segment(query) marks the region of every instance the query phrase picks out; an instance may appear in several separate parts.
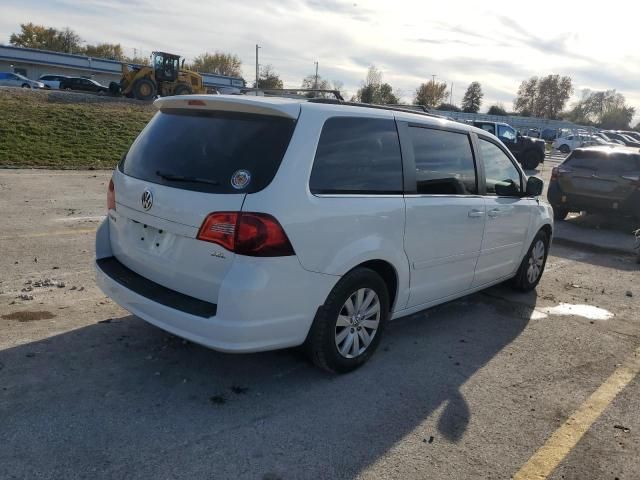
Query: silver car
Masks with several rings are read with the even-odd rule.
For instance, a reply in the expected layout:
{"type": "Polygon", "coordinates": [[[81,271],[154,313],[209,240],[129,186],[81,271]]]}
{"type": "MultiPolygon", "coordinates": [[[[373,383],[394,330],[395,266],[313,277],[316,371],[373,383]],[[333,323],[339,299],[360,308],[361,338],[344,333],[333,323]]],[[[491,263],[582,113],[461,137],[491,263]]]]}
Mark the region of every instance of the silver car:
{"type": "Polygon", "coordinates": [[[0,73],[0,86],[9,86],[27,88],[45,88],[44,83],[37,81],[32,80],[22,75],[16,73],[12,73],[0,73]]]}

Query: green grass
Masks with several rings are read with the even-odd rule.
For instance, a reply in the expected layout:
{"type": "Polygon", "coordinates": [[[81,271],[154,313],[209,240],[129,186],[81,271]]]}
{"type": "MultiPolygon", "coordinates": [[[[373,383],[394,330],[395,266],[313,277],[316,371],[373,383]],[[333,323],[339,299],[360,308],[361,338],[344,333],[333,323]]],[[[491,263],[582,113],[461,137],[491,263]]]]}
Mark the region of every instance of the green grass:
{"type": "Polygon", "coordinates": [[[155,108],[149,103],[121,99],[60,92],[33,91],[14,89],[0,89],[0,167],[22,167],[67,169],[72,168],[113,168],[131,143],[153,115],[155,108]]]}

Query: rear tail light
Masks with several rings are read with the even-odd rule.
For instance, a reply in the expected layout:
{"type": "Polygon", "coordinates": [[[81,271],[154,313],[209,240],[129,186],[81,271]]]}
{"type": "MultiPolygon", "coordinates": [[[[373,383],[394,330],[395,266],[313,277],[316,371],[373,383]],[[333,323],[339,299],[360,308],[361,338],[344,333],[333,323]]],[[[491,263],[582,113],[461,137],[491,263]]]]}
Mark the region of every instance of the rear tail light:
{"type": "Polygon", "coordinates": [[[108,186],[107,197],[107,209],[109,210],[116,209],[115,192],[114,183],[112,179],[111,179],[108,186]]]}
{"type": "Polygon", "coordinates": [[[242,212],[215,212],[208,215],[200,228],[197,239],[218,244],[235,253],[248,256],[263,257],[290,256],[296,254],[284,230],[278,221],[270,215],[262,213],[242,212]]]}
{"type": "Polygon", "coordinates": [[[550,180],[553,181],[558,179],[558,167],[555,167],[552,169],[551,176],[550,180]]]}

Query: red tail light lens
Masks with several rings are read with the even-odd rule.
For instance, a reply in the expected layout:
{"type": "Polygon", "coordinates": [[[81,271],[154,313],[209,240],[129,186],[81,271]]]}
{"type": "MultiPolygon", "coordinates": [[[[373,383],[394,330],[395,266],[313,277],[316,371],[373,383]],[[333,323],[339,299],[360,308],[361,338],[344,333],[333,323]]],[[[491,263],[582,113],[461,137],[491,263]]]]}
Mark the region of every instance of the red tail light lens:
{"type": "Polygon", "coordinates": [[[111,179],[108,186],[107,197],[107,209],[109,210],[116,209],[115,192],[114,183],[112,179],[111,179]]]}
{"type": "Polygon", "coordinates": [[[550,181],[551,179],[551,181],[559,179],[558,178],[558,167],[554,167],[552,170],[551,175],[550,181]]]}
{"type": "Polygon", "coordinates": [[[229,250],[241,255],[260,257],[291,256],[295,254],[292,246],[280,223],[273,216],[263,213],[241,212],[216,212],[207,216],[200,229],[197,238],[201,240],[219,244],[229,250]]]}

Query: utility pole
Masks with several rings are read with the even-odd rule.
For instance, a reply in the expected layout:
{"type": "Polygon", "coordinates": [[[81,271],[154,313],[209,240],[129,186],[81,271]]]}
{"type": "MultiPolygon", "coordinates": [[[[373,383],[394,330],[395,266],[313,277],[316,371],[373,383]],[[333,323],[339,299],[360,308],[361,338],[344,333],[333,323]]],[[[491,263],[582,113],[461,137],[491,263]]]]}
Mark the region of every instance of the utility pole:
{"type": "Polygon", "coordinates": [[[449,102],[452,106],[453,104],[453,82],[451,82],[450,97],[450,102],[449,102]]]}
{"type": "MultiPolygon", "coordinates": [[[[257,89],[259,85],[259,67],[258,52],[259,48],[262,48],[257,44],[256,43],[255,63],[255,85],[256,89],[257,89]]],[[[258,96],[258,91],[256,90],[255,95],[258,96]]]]}
{"type": "Polygon", "coordinates": [[[318,61],[315,61],[315,78],[314,89],[317,89],[318,87],[318,65],[319,67],[318,61]]]}
{"type": "Polygon", "coordinates": [[[432,75],[432,82],[435,87],[435,78],[438,76],[436,75],[432,75]]]}

